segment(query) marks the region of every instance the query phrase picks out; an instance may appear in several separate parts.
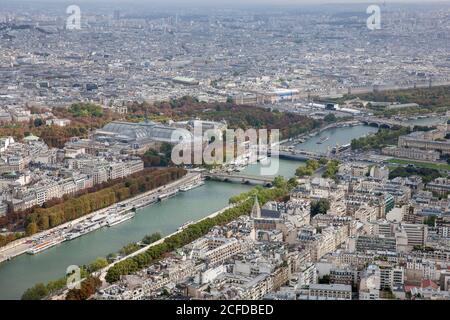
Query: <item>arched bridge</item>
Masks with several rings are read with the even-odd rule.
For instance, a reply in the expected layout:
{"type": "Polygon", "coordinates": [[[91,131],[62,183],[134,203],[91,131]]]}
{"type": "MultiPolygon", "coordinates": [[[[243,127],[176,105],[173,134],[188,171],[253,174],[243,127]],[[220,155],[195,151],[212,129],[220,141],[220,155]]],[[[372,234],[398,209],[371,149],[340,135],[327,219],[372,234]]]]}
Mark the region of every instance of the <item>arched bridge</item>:
{"type": "Polygon", "coordinates": [[[370,126],[376,126],[380,128],[388,128],[390,129],[394,127],[401,127],[405,126],[405,123],[398,121],[390,119],[386,119],[373,117],[365,117],[360,119],[361,122],[370,126]]]}
{"type": "Polygon", "coordinates": [[[280,147],[278,152],[272,152],[272,157],[277,156],[281,157],[282,158],[305,161],[304,160],[316,159],[317,160],[324,156],[323,154],[296,149],[289,149],[289,147],[285,146],[281,147],[280,147]]]}
{"type": "Polygon", "coordinates": [[[228,182],[245,184],[256,185],[261,185],[267,187],[271,187],[273,183],[274,177],[254,176],[242,174],[232,174],[220,172],[221,173],[209,173],[205,172],[207,173],[203,173],[203,177],[208,180],[212,180],[224,182],[228,182]]]}

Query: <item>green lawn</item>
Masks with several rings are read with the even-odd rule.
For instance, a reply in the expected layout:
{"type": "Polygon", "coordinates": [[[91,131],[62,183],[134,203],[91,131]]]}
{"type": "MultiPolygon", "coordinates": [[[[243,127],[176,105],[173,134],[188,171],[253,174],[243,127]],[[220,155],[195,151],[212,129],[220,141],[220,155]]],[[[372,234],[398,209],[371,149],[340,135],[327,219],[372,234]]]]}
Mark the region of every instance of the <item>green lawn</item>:
{"type": "Polygon", "coordinates": [[[388,160],[388,162],[394,164],[405,165],[409,164],[414,165],[418,167],[441,170],[450,170],[450,166],[449,164],[437,163],[433,163],[419,162],[407,160],[399,159],[390,159],[392,160],[388,160]]]}

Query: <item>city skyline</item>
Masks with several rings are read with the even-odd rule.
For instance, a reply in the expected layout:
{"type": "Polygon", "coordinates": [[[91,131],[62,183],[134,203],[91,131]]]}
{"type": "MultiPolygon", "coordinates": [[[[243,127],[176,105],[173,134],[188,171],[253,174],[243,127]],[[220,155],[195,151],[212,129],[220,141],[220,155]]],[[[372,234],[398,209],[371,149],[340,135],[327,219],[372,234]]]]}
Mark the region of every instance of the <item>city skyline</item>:
{"type": "Polygon", "coordinates": [[[450,1],[405,2],[377,1],[193,1],[0,1],[0,221],[0,300],[175,300],[173,305],[164,309],[168,313],[209,317],[217,311],[207,305],[211,300],[223,302],[225,313],[279,315],[277,300],[291,300],[294,308],[306,301],[329,301],[406,300],[413,306],[419,300],[450,301],[450,1]],[[262,300],[260,308],[247,300],[262,300]],[[190,307],[193,299],[200,307],[190,307]]]}

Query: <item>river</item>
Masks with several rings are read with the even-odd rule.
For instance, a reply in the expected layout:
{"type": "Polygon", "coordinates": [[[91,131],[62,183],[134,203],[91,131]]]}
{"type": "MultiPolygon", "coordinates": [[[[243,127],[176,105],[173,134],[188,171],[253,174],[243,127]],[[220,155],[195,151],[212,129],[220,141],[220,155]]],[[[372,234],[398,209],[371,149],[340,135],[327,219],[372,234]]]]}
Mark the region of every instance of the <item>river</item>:
{"type": "MultiPolygon", "coordinates": [[[[251,186],[208,181],[204,185],[185,193],[181,193],[163,202],[150,206],[139,211],[135,218],[111,228],[104,228],[74,240],[59,245],[36,255],[23,255],[6,262],[0,264],[0,299],[20,299],[23,291],[39,282],[45,283],[63,276],[68,266],[86,264],[98,257],[104,257],[110,253],[116,252],[125,245],[134,241],[138,241],[148,234],[159,232],[164,236],[173,232],[185,222],[198,220],[226,206],[230,197],[249,190],[251,186]]],[[[300,145],[298,147],[306,150],[326,152],[327,146],[343,145],[349,143],[353,139],[376,131],[378,129],[360,125],[360,126],[332,129],[328,130],[300,145]],[[315,143],[324,135],[331,138],[321,145],[315,143]]],[[[296,169],[305,163],[296,161],[272,159],[278,162],[279,166],[278,174],[288,178],[294,176],[296,169]]],[[[247,167],[242,173],[252,175],[260,175],[260,164],[255,164],[247,167]]]]}
{"type": "Polygon", "coordinates": [[[132,242],[141,240],[145,235],[157,232],[166,235],[176,231],[179,226],[190,220],[198,220],[226,206],[230,197],[249,190],[252,186],[207,181],[205,185],[187,192],[178,194],[174,197],[167,200],[139,210],[135,218],[116,226],[109,228],[103,228],[35,255],[22,255],[7,262],[0,264],[0,299],[19,299],[24,290],[39,282],[47,282],[64,276],[67,267],[71,265],[86,264],[98,257],[104,257],[111,253],[116,252],[125,245],[132,242]]]}
{"type": "Polygon", "coordinates": [[[422,118],[411,120],[407,120],[406,123],[414,125],[429,126],[440,124],[444,124],[449,119],[445,116],[432,116],[430,117],[422,118]]]}
{"type": "Polygon", "coordinates": [[[378,128],[362,125],[356,125],[358,126],[349,127],[335,128],[324,131],[302,143],[298,144],[295,148],[299,149],[314,152],[323,153],[327,152],[328,147],[332,148],[339,144],[340,146],[348,144],[354,139],[374,133],[378,132],[378,128]],[[317,143],[323,138],[329,138],[320,144],[317,143]]]}

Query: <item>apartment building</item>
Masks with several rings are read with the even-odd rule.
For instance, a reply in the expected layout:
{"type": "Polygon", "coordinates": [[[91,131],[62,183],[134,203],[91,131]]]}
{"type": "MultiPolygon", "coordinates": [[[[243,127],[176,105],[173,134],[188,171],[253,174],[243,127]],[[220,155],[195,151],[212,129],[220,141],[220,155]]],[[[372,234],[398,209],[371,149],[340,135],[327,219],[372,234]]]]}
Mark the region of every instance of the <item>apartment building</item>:
{"type": "Polygon", "coordinates": [[[311,300],[352,300],[352,289],[350,285],[338,284],[313,284],[309,286],[308,298],[311,300]]]}
{"type": "Polygon", "coordinates": [[[432,150],[423,150],[415,148],[408,148],[390,147],[386,147],[382,149],[382,154],[399,158],[404,158],[416,160],[429,161],[435,161],[439,160],[440,156],[439,152],[432,150]]]}

